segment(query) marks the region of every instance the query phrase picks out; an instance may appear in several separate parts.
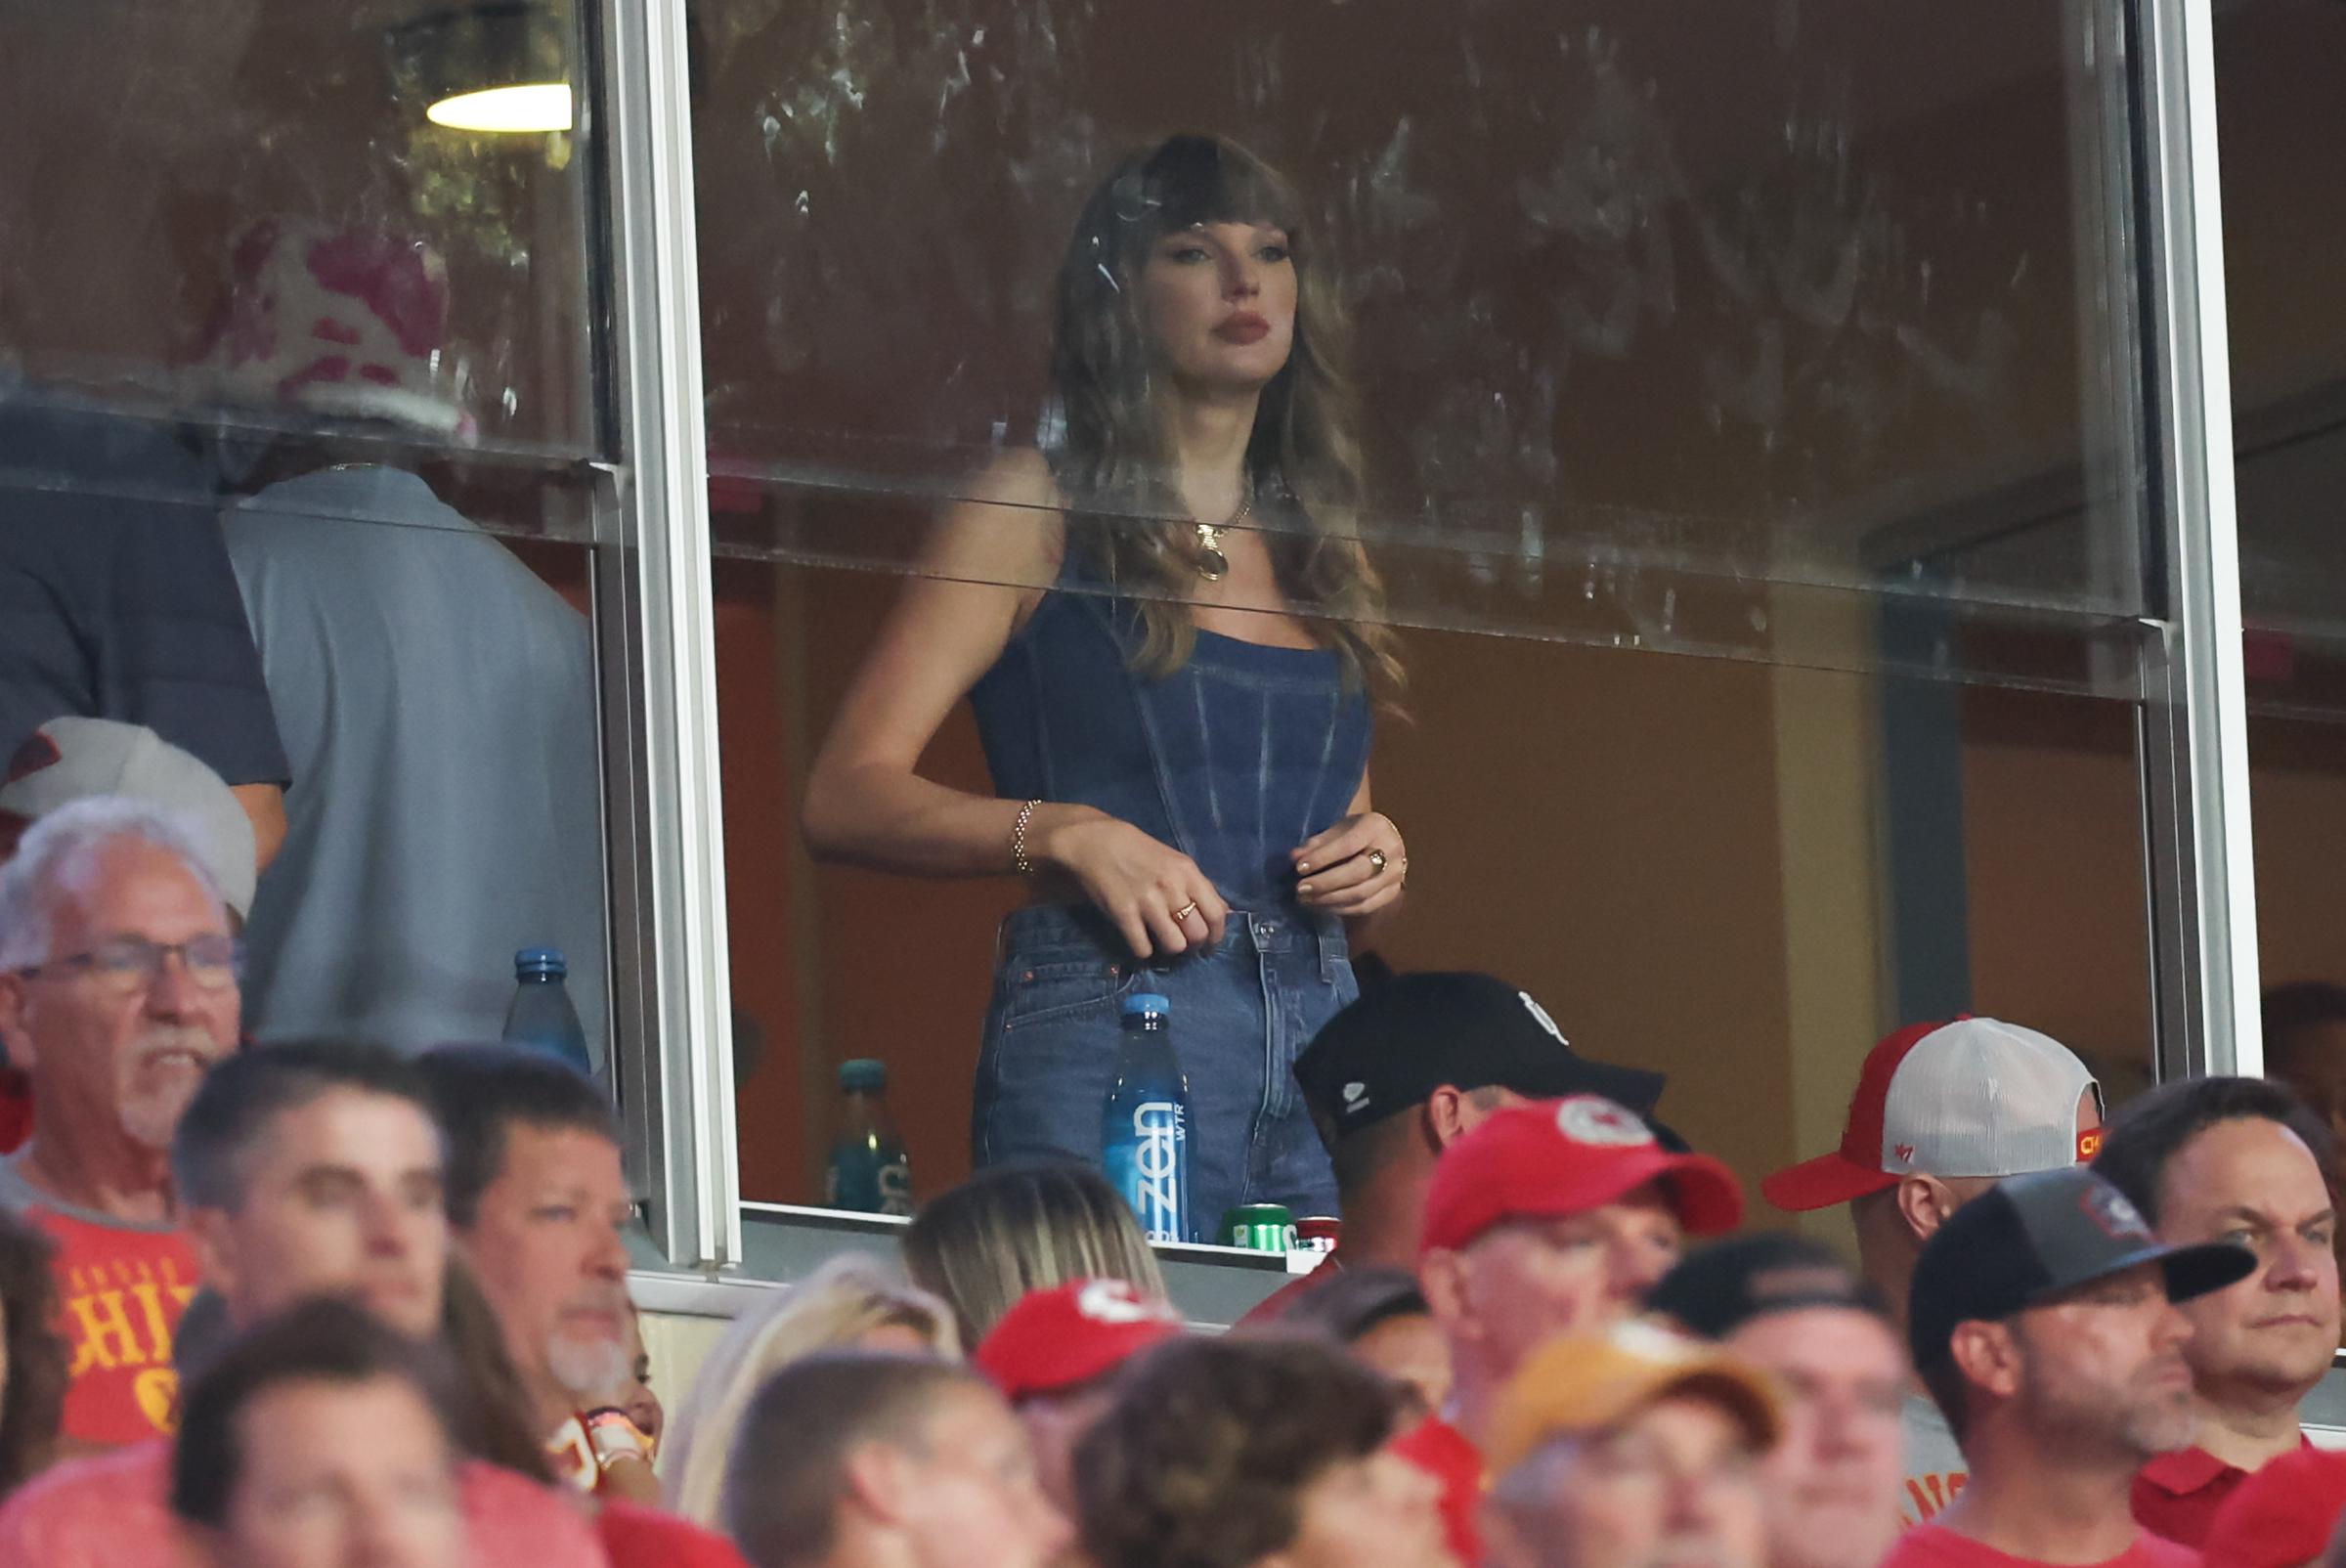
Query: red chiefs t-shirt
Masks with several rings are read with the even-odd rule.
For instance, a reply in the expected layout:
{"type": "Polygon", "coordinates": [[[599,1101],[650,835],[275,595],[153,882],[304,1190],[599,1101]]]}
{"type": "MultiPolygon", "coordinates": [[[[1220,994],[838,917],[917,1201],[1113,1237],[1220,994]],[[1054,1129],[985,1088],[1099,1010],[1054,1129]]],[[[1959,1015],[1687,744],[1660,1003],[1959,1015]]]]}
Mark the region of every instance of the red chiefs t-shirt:
{"type": "Polygon", "coordinates": [[[174,1228],[119,1222],[56,1200],[26,1183],[12,1168],[0,1164],[0,1204],[24,1215],[50,1238],[58,1249],[52,1265],[61,1305],[61,1327],[71,1347],[70,1381],[64,1410],[63,1434],[71,1440],[115,1447],[171,1432],[177,1427],[178,1381],[173,1355],[176,1328],[199,1283],[195,1255],[183,1235],[174,1228]]]}
{"type": "Polygon", "coordinates": [[[2202,1547],[2220,1508],[2254,1473],[2229,1463],[2195,1447],[2153,1457],[2138,1473],[2131,1491],[2132,1511],[2137,1522],[2159,1537],[2195,1548],[2202,1547]]]}
{"type": "Polygon", "coordinates": [[[1458,1429],[1439,1416],[1429,1416],[1414,1428],[1390,1442],[1389,1451],[1414,1463],[1443,1483],[1440,1508],[1453,1553],[1464,1564],[1473,1565],[1484,1560],[1477,1517],[1486,1486],[1485,1464],[1478,1449],[1458,1429]]]}
{"type": "MultiPolygon", "coordinates": [[[[1924,1524],[1906,1532],[1893,1546],[1880,1568],[2053,1568],[2047,1564],[1999,1551],[1937,1524],[1924,1524]]],[[[2140,1530],[2129,1549],[2091,1568],[2201,1568],[2198,1552],[2140,1530]]]]}
{"type": "Polygon", "coordinates": [[[644,1505],[619,1501],[603,1503],[596,1519],[595,1529],[613,1568],[748,1568],[747,1562],[728,1539],[680,1518],[644,1505]]]}

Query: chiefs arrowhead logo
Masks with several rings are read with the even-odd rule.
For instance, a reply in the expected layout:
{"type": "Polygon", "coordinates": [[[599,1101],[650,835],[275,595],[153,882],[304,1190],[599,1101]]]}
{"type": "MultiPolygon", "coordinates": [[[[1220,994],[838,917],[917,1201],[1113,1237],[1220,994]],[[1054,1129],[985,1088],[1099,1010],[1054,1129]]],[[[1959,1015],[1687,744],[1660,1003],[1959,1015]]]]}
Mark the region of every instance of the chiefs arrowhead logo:
{"type": "Polygon", "coordinates": [[[1602,1097],[1586,1095],[1568,1098],[1560,1104],[1555,1117],[1558,1128],[1566,1137],[1578,1143],[1601,1147],[1633,1147],[1655,1143],[1652,1132],[1633,1112],[1602,1097]]]}
{"type": "Polygon", "coordinates": [[[1090,1321],[1112,1326],[1125,1326],[1150,1322],[1178,1321],[1166,1306],[1144,1297],[1128,1283],[1118,1280],[1093,1280],[1084,1285],[1077,1294],[1075,1304],[1079,1314],[1090,1321]]]}

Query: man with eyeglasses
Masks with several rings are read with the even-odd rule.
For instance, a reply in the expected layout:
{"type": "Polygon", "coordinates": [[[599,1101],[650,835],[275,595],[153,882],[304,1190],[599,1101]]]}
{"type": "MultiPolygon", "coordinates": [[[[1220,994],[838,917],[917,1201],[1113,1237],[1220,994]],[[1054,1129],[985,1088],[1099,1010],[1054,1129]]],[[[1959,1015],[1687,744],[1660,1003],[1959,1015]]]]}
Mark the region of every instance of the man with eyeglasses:
{"type": "Polygon", "coordinates": [[[236,1048],[240,1020],[237,950],[220,895],[188,830],[168,813],[121,798],[98,797],[58,807],[28,829],[0,876],[0,1039],[31,1078],[38,1116],[31,1138],[0,1167],[0,1205],[23,1212],[55,1240],[65,1326],[74,1347],[63,1435],[80,1447],[119,1445],[170,1430],[174,1416],[173,1333],[197,1282],[195,1256],[175,1226],[169,1152],[179,1117],[209,1067],[236,1048]]]}

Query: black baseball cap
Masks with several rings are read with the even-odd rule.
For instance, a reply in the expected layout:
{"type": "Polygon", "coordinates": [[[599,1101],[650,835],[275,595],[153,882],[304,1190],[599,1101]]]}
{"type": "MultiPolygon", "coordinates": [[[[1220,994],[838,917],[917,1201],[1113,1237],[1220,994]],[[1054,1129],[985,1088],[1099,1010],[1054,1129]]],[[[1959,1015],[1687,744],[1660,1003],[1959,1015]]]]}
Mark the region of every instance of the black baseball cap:
{"type": "Polygon", "coordinates": [[[1575,1053],[1552,1020],[1527,992],[1486,973],[1439,972],[1400,974],[1332,1017],[1298,1058],[1292,1070],[1308,1101],[1329,1120],[1336,1140],[1424,1102],[1444,1084],[1466,1090],[1495,1086],[1542,1100],[1595,1093],[1647,1118],[1667,1082],[1659,1073],[1587,1060],[1575,1053]]]}
{"type": "Polygon", "coordinates": [[[1707,1339],[1722,1339],[1756,1318],[1811,1308],[1839,1308],[1864,1312],[1888,1324],[1891,1321],[1887,1300],[1877,1288],[1856,1277],[1830,1246],[1807,1238],[1786,1233],[1758,1233],[1724,1239],[1690,1251],[1658,1282],[1644,1300],[1647,1310],[1672,1318],[1692,1333],[1707,1339]]]}
{"type": "Polygon", "coordinates": [[[2112,1184],[2084,1165],[2012,1176],[1957,1210],[1925,1244],[1915,1266],[1909,1299],[1909,1339],[1915,1365],[1926,1370],[1945,1364],[1955,1328],[1966,1321],[2001,1321],[2057,1295],[2150,1262],[2162,1265],[2169,1301],[2183,1302],[2233,1285],[2255,1270],[2253,1253],[2229,1241],[2178,1246],[2160,1244],[2131,1200],[2112,1184]]]}

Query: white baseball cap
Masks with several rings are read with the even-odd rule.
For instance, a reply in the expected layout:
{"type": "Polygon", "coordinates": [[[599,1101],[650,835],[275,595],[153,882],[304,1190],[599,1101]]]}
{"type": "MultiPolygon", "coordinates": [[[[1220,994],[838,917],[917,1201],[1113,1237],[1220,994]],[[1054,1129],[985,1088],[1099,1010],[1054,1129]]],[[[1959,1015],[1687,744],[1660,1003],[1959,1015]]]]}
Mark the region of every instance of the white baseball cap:
{"type": "Polygon", "coordinates": [[[5,857],[23,829],[48,812],[77,800],[117,795],[165,808],[186,821],[224,902],[240,920],[248,917],[257,882],[256,847],[252,821],[228,785],[203,762],[144,726],[106,719],[67,717],[49,720],[24,740],[0,777],[0,857],[5,857]]]}
{"type": "Polygon", "coordinates": [[[1893,1186],[1903,1174],[1918,1172],[1943,1177],[2003,1177],[2068,1166],[2090,1158],[2099,1147],[2100,1132],[2077,1132],[2077,1102],[2090,1091],[2100,1105],[2100,1088],[2091,1070],[2065,1046],[2040,1032],[1995,1019],[1967,1018],[1904,1027],[1880,1041],[1865,1060],[1840,1149],[1773,1173],[1760,1183],[1763,1196],[1778,1208],[1796,1212],[1822,1208],[1893,1186]]]}

